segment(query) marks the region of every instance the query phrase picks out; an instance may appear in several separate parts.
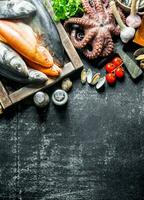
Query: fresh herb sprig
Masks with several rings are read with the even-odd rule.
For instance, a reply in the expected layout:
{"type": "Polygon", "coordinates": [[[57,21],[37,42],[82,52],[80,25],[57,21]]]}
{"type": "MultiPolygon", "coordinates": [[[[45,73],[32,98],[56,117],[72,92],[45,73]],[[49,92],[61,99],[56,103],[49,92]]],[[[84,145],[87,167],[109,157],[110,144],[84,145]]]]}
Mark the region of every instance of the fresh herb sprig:
{"type": "Polygon", "coordinates": [[[82,3],[81,5],[81,0],[51,0],[52,5],[55,15],[54,20],[55,18],[55,21],[65,20],[71,17],[83,12],[82,3]]]}

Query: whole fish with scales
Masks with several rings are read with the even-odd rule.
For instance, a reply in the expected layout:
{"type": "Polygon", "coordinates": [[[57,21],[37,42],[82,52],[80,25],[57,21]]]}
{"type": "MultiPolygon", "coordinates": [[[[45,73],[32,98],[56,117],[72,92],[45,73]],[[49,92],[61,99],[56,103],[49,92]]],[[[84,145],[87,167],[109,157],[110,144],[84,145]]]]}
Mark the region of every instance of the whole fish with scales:
{"type": "Polygon", "coordinates": [[[50,15],[46,9],[43,4],[40,0],[28,0],[36,7],[37,11],[37,14],[30,20],[25,20],[25,22],[29,24],[38,35],[39,41],[46,47],[47,47],[53,57],[55,63],[61,66],[65,65],[64,64],[64,62],[67,57],[59,35],[55,25],[50,15]]]}
{"type": "Polygon", "coordinates": [[[31,3],[27,1],[23,0],[19,1],[20,0],[10,0],[4,1],[5,0],[1,1],[0,2],[0,19],[19,19],[28,17],[36,13],[36,7],[31,3]]]}
{"type": "Polygon", "coordinates": [[[10,47],[4,43],[2,42],[0,42],[0,74],[5,77],[12,80],[23,83],[42,83],[48,80],[47,76],[44,74],[36,70],[27,68],[27,66],[23,59],[21,58],[17,52],[16,52],[10,47]]]}
{"type": "Polygon", "coordinates": [[[14,72],[6,70],[6,69],[1,70],[1,65],[0,67],[0,74],[5,77],[11,80],[21,83],[26,84],[31,83],[38,84],[45,83],[48,79],[48,77],[44,74],[41,72],[40,71],[29,68],[28,69],[28,76],[26,77],[22,77],[17,74],[14,73],[14,72]]]}
{"type": "Polygon", "coordinates": [[[27,66],[23,60],[16,51],[15,51],[10,47],[2,42],[0,42],[0,74],[4,69],[4,71],[11,72],[21,77],[25,77],[24,78],[28,77],[28,70],[27,66]]]}

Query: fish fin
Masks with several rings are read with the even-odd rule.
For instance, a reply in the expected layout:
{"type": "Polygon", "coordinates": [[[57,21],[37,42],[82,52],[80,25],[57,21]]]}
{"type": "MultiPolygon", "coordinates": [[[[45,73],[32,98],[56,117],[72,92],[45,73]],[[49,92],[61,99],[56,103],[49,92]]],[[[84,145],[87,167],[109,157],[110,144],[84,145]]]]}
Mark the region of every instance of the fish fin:
{"type": "Polygon", "coordinates": [[[36,34],[37,44],[39,45],[43,45],[43,34],[37,33],[36,34]]]}

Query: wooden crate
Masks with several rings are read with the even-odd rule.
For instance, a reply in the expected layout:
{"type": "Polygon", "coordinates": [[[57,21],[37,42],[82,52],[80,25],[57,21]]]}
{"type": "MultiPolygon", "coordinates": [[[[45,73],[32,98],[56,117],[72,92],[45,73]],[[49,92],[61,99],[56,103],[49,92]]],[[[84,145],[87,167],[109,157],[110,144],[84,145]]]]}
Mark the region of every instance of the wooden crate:
{"type": "MultiPolygon", "coordinates": [[[[30,84],[23,87],[13,92],[8,91],[8,89],[6,89],[6,85],[1,82],[3,81],[0,81],[0,113],[2,114],[5,109],[22,100],[37,92],[37,91],[45,89],[53,85],[59,81],[66,76],[70,75],[73,71],[74,72],[83,67],[83,64],[78,54],[72,44],[66,32],[61,23],[55,23],[56,26],[62,42],[64,48],[69,58],[69,62],[64,65],[63,71],[61,75],[58,79],[54,80],[49,78],[47,82],[46,83],[42,85],[38,85],[30,84]]],[[[53,17],[53,11],[50,4],[48,3],[47,7],[51,16],[53,17]]]]}

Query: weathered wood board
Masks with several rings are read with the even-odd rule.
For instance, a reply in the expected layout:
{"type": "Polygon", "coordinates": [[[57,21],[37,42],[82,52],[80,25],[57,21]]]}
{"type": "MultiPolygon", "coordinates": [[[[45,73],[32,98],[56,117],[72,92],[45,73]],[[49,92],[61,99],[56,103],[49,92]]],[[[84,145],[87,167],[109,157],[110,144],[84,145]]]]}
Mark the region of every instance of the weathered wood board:
{"type": "MultiPolygon", "coordinates": [[[[3,109],[4,110],[14,104],[24,99],[38,91],[49,87],[53,85],[59,81],[66,76],[67,76],[79,69],[83,67],[83,64],[78,54],[72,44],[62,24],[59,22],[60,23],[55,23],[55,25],[59,34],[62,44],[69,58],[69,60],[68,62],[64,64],[63,71],[61,75],[58,79],[53,79],[49,78],[47,82],[45,84],[41,85],[34,85],[32,84],[26,85],[23,87],[13,92],[7,91],[6,86],[6,85],[1,82],[0,83],[0,113],[3,113],[3,109]]],[[[47,8],[51,17],[53,17],[53,11],[51,7],[50,3],[48,3],[47,8]]]]}

